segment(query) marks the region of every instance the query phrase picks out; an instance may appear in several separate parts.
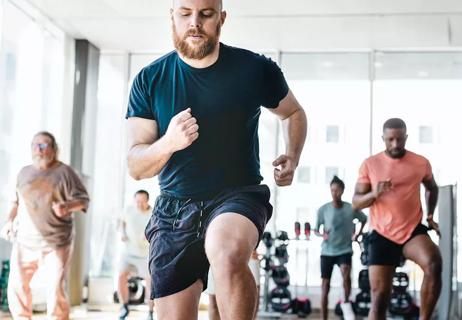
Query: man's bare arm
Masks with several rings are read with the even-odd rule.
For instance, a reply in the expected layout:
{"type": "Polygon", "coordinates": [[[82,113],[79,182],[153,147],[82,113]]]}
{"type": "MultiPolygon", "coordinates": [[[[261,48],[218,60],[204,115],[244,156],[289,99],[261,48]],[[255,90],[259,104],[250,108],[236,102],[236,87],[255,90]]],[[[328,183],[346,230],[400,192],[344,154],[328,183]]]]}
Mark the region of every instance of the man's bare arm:
{"type": "Polygon", "coordinates": [[[174,152],[184,149],[193,143],[198,137],[198,127],[196,119],[191,115],[191,111],[189,108],[175,115],[171,121],[165,135],[159,138],[157,121],[134,117],[127,120],[127,134],[128,154],[127,159],[130,176],[137,180],[154,177],[159,173],[171,157],[174,152]]]}

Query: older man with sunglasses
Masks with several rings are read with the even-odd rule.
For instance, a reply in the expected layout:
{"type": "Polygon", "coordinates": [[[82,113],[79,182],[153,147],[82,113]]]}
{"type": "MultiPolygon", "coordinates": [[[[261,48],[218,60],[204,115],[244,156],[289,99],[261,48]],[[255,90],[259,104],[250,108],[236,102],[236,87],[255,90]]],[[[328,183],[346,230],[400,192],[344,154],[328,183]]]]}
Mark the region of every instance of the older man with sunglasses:
{"type": "Polygon", "coordinates": [[[36,134],[32,139],[31,150],[33,164],[22,168],[17,177],[16,194],[6,225],[1,229],[2,236],[13,241],[13,249],[11,254],[10,271],[8,286],[8,296],[10,312],[15,320],[32,319],[32,297],[30,287],[30,282],[37,269],[42,266],[47,269],[47,311],[49,319],[69,320],[69,304],[66,292],[66,280],[70,266],[73,244],[73,212],[84,211],[88,208],[89,197],[86,190],[80,179],[72,168],[58,160],[58,148],[54,136],[48,132],[43,131],[36,134]]]}

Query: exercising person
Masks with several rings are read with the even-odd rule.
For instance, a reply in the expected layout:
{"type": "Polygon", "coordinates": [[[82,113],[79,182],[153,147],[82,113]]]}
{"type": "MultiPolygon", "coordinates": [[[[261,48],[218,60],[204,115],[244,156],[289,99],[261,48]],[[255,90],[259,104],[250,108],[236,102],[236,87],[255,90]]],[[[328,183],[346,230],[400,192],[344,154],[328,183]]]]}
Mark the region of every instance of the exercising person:
{"type": "Polygon", "coordinates": [[[441,288],[441,274],[442,262],[440,251],[427,234],[427,229],[433,229],[440,235],[438,224],[432,219],[438,198],[438,187],[434,179],[430,162],[425,158],[406,149],[407,131],[405,122],[398,118],[393,118],[386,121],[383,126],[383,139],[386,149],[382,152],[368,158],[361,165],[353,199],[353,207],[357,209],[370,207],[370,227],[373,231],[368,235],[369,249],[369,274],[371,289],[371,308],[368,319],[385,319],[392,286],[392,278],[402,256],[413,261],[423,269],[424,277],[421,289],[421,296],[420,319],[425,320],[430,319],[438,299],[441,288]],[[420,197],[420,187],[422,183],[425,188],[425,194],[428,228],[421,223],[423,215],[420,197]]]}
{"type": "Polygon", "coordinates": [[[361,211],[357,211],[353,209],[351,204],[342,200],[342,196],[345,188],[344,182],[335,175],[330,183],[330,188],[332,201],[325,204],[319,208],[317,215],[317,221],[315,229],[315,234],[323,237],[321,253],[321,270],[322,286],[321,313],[323,319],[328,319],[328,296],[330,289],[330,281],[334,266],[339,266],[343,279],[344,299],[341,305],[344,320],[354,320],[355,316],[349,299],[351,292],[351,276],[352,256],[353,252],[352,247],[352,240],[356,241],[361,233],[367,220],[366,215],[361,211]],[[357,234],[354,220],[357,220],[362,224],[357,234]],[[323,225],[323,232],[319,232],[323,225]]]}
{"type": "Polygon", "coordinates": [[[206,288],[209,262],[215,279],[218,307],[222,319],[254,319],[257,286],[247,264],[272,213],[269,188],[261,183],[259,164],[258,121],[262,106],[266,107],[282,120],[286,147],[285,152],[274,161],[274,178],[278,186],[286,186],[291,184],[306,137],[307,123],[305,113],[289,89],[280,68],[268,58],[250,51],[219,43],[220,32],[227,16],[220,0],[174,0],[170,12],[175,50],[142,69],[133,81],[127,110],[128,154],[128,167],[131,176],[137,180],[158,176],[161,194],[157,199],[151,219],[146,229],[146,236],[150,243],[149,265],[152,282],[151,298],[155,299],[158,319],[197,319],[200,293],[206,288]]]}
{"type": "Polygon", "coordinates": [[[10,264],[10,271],[8,283],[8,302],[10,311],[14,320],[32,319],[32,297],[30,283],[33,276],[39,268],[45,269],[47,274],[47,314],[50,319],[69,320],[70,307],[67,294],[66,283],[70,268],[74,241],[73,212],[86,211],[89,201],[88,193],[81,180],[72,168],[58,160],[58,146],[55,138],[50,132],[42,131],[34,135],[31,145],[32,164],[22,168],[18,174],[15,197],[6,223],[2,230],[2,236],[8,238],[13,241],[10,264]]]}
{"type": "Polygon", "coordinates": [[[134,196],[134,206],[129,206],[118,220],[117,227],[122,245],[118,258],[118,286],[117,290],[121,307],[119,314],[119,320],[125,320],[129,313],[129,294],[128,281],[131,275],[135,274],[145,279],[146,283],[146,297],[148,301],[148,313],[147,320],[153,320],[153,311],[154,305],[153,301],[149,299],[151,282],[148,269],[147,262],[149,250],[149,244],[146,239],[144,234],[144,230],[149,220],[152,209],[149,203],[149,193],[144,190],[138,190],[134,196]]]}

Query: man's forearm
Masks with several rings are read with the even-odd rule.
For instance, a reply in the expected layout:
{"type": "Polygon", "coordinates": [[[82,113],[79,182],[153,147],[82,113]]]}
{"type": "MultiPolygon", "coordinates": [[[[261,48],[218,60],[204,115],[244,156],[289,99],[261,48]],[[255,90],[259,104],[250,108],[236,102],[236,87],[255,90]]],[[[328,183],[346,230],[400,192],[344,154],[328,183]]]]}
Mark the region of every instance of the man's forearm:
{"type": "Polygon", "coordinates": [[[370,206],[374,203],[376,199],[376,194],[372,191],[369,192],[365,194],[358,194],[356,193],[353,197],[352,205],[354,210],[358,210],[366,208],[370,206]]]}
{"type": "Polygon", "coordinates": [[[298,165],[301,153],[303,149],[307,133],[307,120],[306,115],[303,109],[299,108],[291,115],[287,118],[283,120],[283,124],[284,136],[286,143],[286,155],[290,156],[295,162],[298,165]]]}
{"type": "Polygon", "coordinates": [[[137,180],[154,177],[159,173],[171,157],[173,153],[165,139],[161,138],[151,145],[146,144],[133,146],[128,153],[128,166],[130,175],[137,180]]]}
{"type": "Polygon", "coordinates": [[[428,216],[433,216],[437,204],[438,198],[438,194],[439,190],[438,187],[434,187],[434,188],[425,191],[425,197],[426,201],[427,211],[428,216]]]}
{"type": "Polygon", "coordinates": [[[67,209],[69,212],[84,211],[87,209],[88,205],[88,201],[84,200],[70,200],[72,201],[67,201],[66,204],[67,209]]]}
{"type": "Polygon", "coordinates": [[[12,207],[8,215],[8,216],[7,220],[9,221],[13,221],[16,217],[17,216],[18,204],[15,202],[12,207]]]}

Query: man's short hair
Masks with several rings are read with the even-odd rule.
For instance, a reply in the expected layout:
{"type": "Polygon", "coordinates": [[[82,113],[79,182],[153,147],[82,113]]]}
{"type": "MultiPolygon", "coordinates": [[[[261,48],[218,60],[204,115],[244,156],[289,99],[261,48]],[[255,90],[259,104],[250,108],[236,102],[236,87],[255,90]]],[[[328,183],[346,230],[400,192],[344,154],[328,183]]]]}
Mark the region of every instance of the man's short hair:
{"type": "Polygon", "coordinates": [[[404,121],[402,119],[398,118],[392,118],[385,121],[385,123],[383,125],[383,131],[385,131],[385,129],[404,129],[406,132],[406,125],[404,121]]]}
{"type": "Polygon", "coordinates": [[[334,175],[333,179],[331,180],[330,185],[334,184],[338,184],[341,188],[343,190],[345,189],[345,185],[344,183],[338,176],[334,175]]]}
{"type": "Polygon", "coordinates": [[[149,194],[146,190],[140,189],[142,190],[138,190],[134,195],[136,198],[136,195],[141,194],[147,195],[146,196],[149,201],[149,194]]]}

